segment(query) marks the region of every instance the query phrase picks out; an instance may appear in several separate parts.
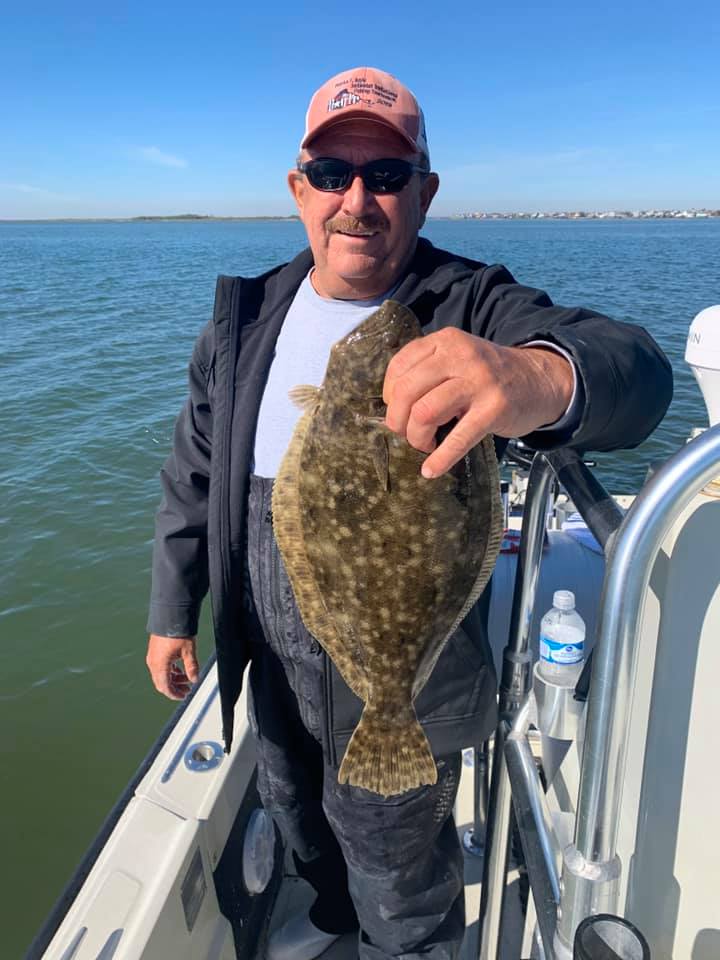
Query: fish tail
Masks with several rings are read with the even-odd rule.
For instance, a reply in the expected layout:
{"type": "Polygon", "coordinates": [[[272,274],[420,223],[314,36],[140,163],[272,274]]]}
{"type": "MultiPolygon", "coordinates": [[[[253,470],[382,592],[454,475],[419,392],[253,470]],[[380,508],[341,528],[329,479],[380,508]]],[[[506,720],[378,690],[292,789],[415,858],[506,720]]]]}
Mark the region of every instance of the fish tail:
{"type": "Polygon", "coordinates": [[[414,709],[410,706],[401,723],[390,724],[372,704],[367,704],[348,745],[338,775],[338,782],[355,785],[384,796],[402,793],[425,784],[437,783],[437,770],[427,738],[415,715],[414,709]]]}

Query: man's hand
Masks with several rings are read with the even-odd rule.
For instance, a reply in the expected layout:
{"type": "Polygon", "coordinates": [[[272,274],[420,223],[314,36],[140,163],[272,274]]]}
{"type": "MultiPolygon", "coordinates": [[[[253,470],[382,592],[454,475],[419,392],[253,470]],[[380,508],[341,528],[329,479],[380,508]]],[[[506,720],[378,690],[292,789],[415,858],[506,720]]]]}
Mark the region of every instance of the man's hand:
{"type": "Polygon", "coordinates": [[[383,398],[387,406],[386,425],[417,449],[431,454],[422,466],[422,475],[429,478],[444,474],[489,432],[509,438],[523,436],[540,427],[553,423],[564,414],[572,397],[573,371],[570,363],[561,355],[543,347],[504,347],[454,328],[446,328],[410,342],[393,357],[386,371],[383,398]],[[436,449],[436,430],[454,418],[459,421],[436,449]]]}
{"type": "Polygon", "coordinates": [[[146,662],[154,685],[158,691],[173,700],[183,700],[189,692],[191,685],[198,680],[199,670],[196,655],[196,642],[194,637],[186,638],[177,638],[165,637],[152,634],[149,638],[146,662]]]}

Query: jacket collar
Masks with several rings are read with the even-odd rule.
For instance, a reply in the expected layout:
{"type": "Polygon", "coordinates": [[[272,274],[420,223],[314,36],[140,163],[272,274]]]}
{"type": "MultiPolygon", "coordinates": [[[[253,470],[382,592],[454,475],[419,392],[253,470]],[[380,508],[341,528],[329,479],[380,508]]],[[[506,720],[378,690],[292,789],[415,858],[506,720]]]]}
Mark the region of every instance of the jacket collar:
{"type": "Polygon", "coordinates": [[[433,246],[427,239],[420,237],[418,242],[415,253],[404,278],[396,294],[396,299],[409,304],[419,293],[432,293],[439,294],[446,290],[449,284],[469,276],[485,265],[465,258],[433,246]]]}
{"type": "MultiPolygon", "coordinates": [[[[415,252],[405,275],[393,298],[408,305],[418,294],[427,292],[440,294],[451,283],[466,277],[485,265],[435,247],[426,238],[419,238],[415,252]]],[[[306,248],[291,261],[267,275],[265,300],[258,322],[262,322],[274,314],[277,309],[287,307],[314,263],[311,248],[306,248]]]]}

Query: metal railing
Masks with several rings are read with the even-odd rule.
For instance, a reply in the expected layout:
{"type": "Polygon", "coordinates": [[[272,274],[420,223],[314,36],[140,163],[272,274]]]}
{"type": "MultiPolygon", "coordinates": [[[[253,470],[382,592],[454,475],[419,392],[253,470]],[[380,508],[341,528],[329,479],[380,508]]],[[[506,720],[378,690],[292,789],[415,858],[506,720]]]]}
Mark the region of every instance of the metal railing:
{"type": "Polygon", "coordinates": [[[514,801],[538,922],[545,960],[571,956],[574,933],[585,916],[615,910],[620,868],[616,848],[631,692],[635,673],[636,635],[653,564],[667,532],[694,495],[720,471],[720,426],[707,431],[673,456],[641,491],[626,516],[572,450],[535,455],[528,482],[514,591],[509,641],[504,654],[499,696],[499,721],[495,739],[479,922],[481,960],[499,960],[510,840],[511,805],[514,801]],[[533,716],[530,697],[532,658],[529,648],[529,632],[537,589],[548,496],[555,475],[606,553],[606,566],[588,702],[574,842],[562,852],[562,881],[558,872],[559,855],[551,829],[545,799],[526,735],[533,716]]]}

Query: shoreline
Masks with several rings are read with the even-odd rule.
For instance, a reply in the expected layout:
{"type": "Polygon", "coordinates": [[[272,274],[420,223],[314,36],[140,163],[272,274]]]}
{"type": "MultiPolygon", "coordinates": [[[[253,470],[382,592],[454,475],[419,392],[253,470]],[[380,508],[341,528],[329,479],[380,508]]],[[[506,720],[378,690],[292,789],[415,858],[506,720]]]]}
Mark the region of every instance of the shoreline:
{"type": "Polygon", "coordinates": [[[662,219],[689,220],[720,218],[720,209],[704,208],[678,209],[666,208],[662,209],[607,211],[570,211],[505,213],[499,212],[477,212],[456,214],[449,218],[459,220],[505,220],[509,219],[530,220],[544,219],[559,220],[654,220],[662,219]]]}
{"type": "Polygon", "coordinates": [[[261,216],[213,216],[186,214],[188,215],[149,215],[130,217],[67,217],[45,218],[0,218],[0,223],[122,223],[169,222],[203,222],[272,221],[285,222],[300,221],[298,215],[278,216],[267,215],[261,216]]]}
{"type": "MultiPolygon", "coordinates": [[[[427,218],[428,220],[445,221],[550,220],[578,221],[597,220],[704,220],[720,218],[720,209],[700,209],[702,210],[622,211],[575,212],[489,213],[481,212],[441,215],[427,218]]],[[[85,223],[156,223],[179,222],[185,223],[224,222],[301,222],[298,215],[278,216],[219,216],[186,214],[188,215],[152,215],[127,217],[0,218],[0,224],[85,223]]]]}

